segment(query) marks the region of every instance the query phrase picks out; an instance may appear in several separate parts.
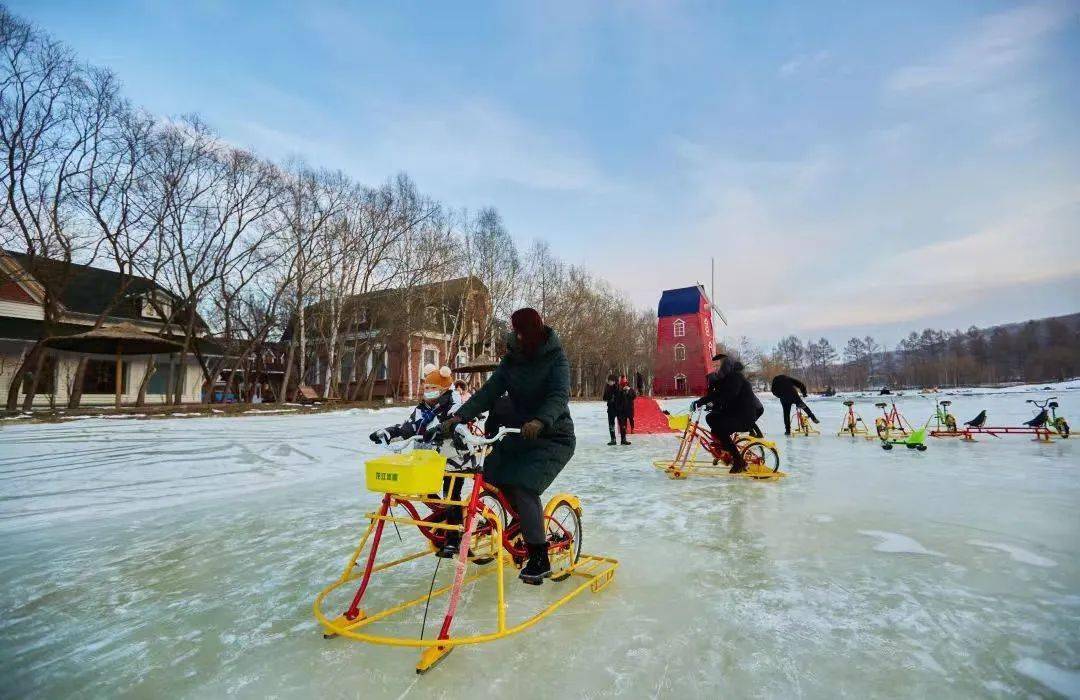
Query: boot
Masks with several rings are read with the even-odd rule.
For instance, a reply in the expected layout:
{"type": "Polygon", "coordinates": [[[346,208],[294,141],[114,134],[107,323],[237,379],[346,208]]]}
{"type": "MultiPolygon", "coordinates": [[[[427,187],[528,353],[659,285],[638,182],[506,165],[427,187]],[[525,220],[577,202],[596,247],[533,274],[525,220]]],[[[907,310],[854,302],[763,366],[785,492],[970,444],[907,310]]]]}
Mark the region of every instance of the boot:
{"type": "Polygon", "coordinates": [[[617,444],[616,439],[616,434],[614,429],[609,429],[610,435],[610,440],[608,444],[609,446],[613,446],[617,444]]]}
{"type": "Polygon", "coordinates": [[[448,531],[444,544],[435,553],[437,557],[447,559],[453,558],[459,553],[460,549],[461,533],[456,531],[448,531]]]}
{"type": "Polygon", "coordinates": [[[747,470],[746,463],[740,454],[736,453],[733,457],[733,464],[729,472],[731,474],[745,473],[747,470]]]}
{"type": "Polygon", "coordinates": [[[544,578],[551,576],[551,568],[548,553],[548,543],[537,545],[527,543],[527,549],[529,553],[529,559],[519,573],[519,578],[525,583],[533,585],[541,585],[544,578]]]}
{"type": "Polygon", "coordinates": [[[626,438],[625,434],[624,434],[621,439],[621,444],[624,445],[629,445],[631,444],[626,438]]]}

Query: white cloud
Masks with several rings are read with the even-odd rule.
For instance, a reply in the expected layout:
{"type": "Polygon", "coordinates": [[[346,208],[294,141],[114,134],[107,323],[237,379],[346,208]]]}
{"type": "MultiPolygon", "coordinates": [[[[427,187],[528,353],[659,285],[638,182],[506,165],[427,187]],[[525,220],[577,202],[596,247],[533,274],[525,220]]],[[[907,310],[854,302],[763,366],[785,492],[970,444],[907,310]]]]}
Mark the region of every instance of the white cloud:
{"type": "Polygon", "coordinates": [[[1055,2],[1024,5],[984,18],[973,32],[936,59],[928,62],[907,66],[894,73],[887,82],[887,86],[892,92],[907,93],[937,88],[979,86],[1014,68],[1028,63],[1038,56],[1047,37],[1077,18],[1078,6],[1072,3],[1055,2]]]}
{"type": "Polygon", "coordinates": [[[791,77],[797,74],[813,71],[821,66],[831,58],[831,53],[823,49],[817,51],[800,54],[793,57],[781,65],[777,72],[785,78],[791,77]]]}
{"type": "MultiPolygon", "coordinates": [[[[1027,207],[1005,220],[961,237],[935,242],[908,250],[884,250],[882,255],[866,263],[858,274],[816,287],[793,308],[784,310],[806,319],[805,330],[825,330],[858,325],[900,323],[948,312],[1011,288],[1080,277],[1080,249],[1076,247],[1078,215],[1080,211],[1080,183],[1031,196],[1027,207]]],[[[764,315],[778,310],[761,310],[764,315]]]]}
{"type": "Polygon", "coordinates": [[[473,183],[499,181],[541,190],[568,191],[603,190],[613,186],[587,154],[575,134],[541,128],[488,101],[472,100],[453,104],[413,106],[408,111],[385,115],[373,136],[378,151],[395,164],[395,169],[404,169],[424,179],[429,175],[439,179],[465,180],[473,183]]]}

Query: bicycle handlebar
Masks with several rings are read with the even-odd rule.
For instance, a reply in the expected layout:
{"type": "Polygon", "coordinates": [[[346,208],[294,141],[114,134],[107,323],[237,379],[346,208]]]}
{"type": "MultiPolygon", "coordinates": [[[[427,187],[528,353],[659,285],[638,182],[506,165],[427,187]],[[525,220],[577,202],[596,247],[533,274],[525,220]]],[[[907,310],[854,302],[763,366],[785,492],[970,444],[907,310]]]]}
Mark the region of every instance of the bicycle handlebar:
{"type": "Polygon", "coordinates": [[[421,435],[417,434],[397,442],[391,442],[383,443],[388,450],[392,452],[402,452],[407,447],[416,442],[422,442],[423,440],[421,435]]]}
{"type": "Polygon", "coordinates": [[[502,426],[492,438],[486,438],[473,435],[464,424],[459,424],[455,429],[455,433],[461,438],[464,443],[470,447],[479,447],[489,445],[502,440],[506,435],[513,434],[518,434],[522,431],[517,428],[509,428],[502,426]]]}

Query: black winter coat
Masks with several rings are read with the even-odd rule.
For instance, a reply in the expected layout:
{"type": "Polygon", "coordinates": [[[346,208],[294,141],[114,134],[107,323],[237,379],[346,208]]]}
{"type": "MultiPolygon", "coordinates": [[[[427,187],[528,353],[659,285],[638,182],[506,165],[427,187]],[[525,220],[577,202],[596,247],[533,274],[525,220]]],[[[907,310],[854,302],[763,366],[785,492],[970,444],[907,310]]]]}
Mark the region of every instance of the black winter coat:
{"type": "Polygon", "coordinates": [[[619,388],[616,384],[606,384],[603,395],[603,399],[606,403],[609,414],[616,415],[616,398],[618,394],[619,388]]]}
{"type": "Polygon", "coordinates": [[[636,397],[636,392],[628,386],[616,391],[614,398],[614,410],[616,415],[621,418],[632,418],[634,415],[634,400],[636,397]]]}
{"type": "Polygon", "coordinates": [[[709,384],[708,393],[697,401],[698,404],[708,403],[712,405],[714,410],[730,415],[737,416],[750,423],[754,422],[763,412],[763,407],[756,395],[750,383],[742,373],[742,365],[737,363],[730,372],[722,378],[715,372],[708,374],[709,384]]]}
{"type": "Polygon", "coordinates": [[[515,335],[508,339],[509,350],[487,382],[455,413],[467,421],[490,409],[497,399],[507,393],[515,414],[524,422],[534,419],[540,420],[544,426],[537,439],[529,441],[518,435],[509,435],[494,446],[485,463],[485,477],[495,484],[520,486],[536,493],[543,493],[571,458],[575,450],[576,440],[568,403],[570,381],[569,364],[555,330],[548,328],[548,339],[531,358],[524,355],[515,335]]]}
{"type": "Polygon", "coordinates": [[[808,393],[805,385],[800,381],[794,378],[782,374],[776,376],[771,383],[771,393],[778,398],[796,398],[799,391],[804,397],[808,393]]]}

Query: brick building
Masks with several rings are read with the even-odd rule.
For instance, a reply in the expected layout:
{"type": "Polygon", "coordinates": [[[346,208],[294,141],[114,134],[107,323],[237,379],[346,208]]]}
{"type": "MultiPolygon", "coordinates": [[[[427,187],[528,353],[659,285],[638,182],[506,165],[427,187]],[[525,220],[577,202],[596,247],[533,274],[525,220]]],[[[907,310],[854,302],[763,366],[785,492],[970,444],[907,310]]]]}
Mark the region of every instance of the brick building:
{"type": "MultiPolygon", "coordinates": [[[[353,296],[344,301],[337,333],[333,334],[325,319],[329,316],[324,305],[316,304],[305,308],[305,367],[303,381],[321,394],[350,399],[382,398],[386,397],[410,399],[418,395],[424,364],[455,366],[466,365],[482,355],[493,356],[495,350],[494,335],[497,331],[491,317],[490,295],[484,284],[476,277],[468,276],[406,289],[394,289],[353,296]],[[334,364],[328,373],[329,346],[332,336],[336,341],[334,364]],[[328,374],[331,378],[330,387],[325,386],[328,374]]],[[[295,320],[282,337],[283,344],[293,343],[298,334],[295,320]]],[[[483,377],[462,376],[475,384],[483,377]]]]}

